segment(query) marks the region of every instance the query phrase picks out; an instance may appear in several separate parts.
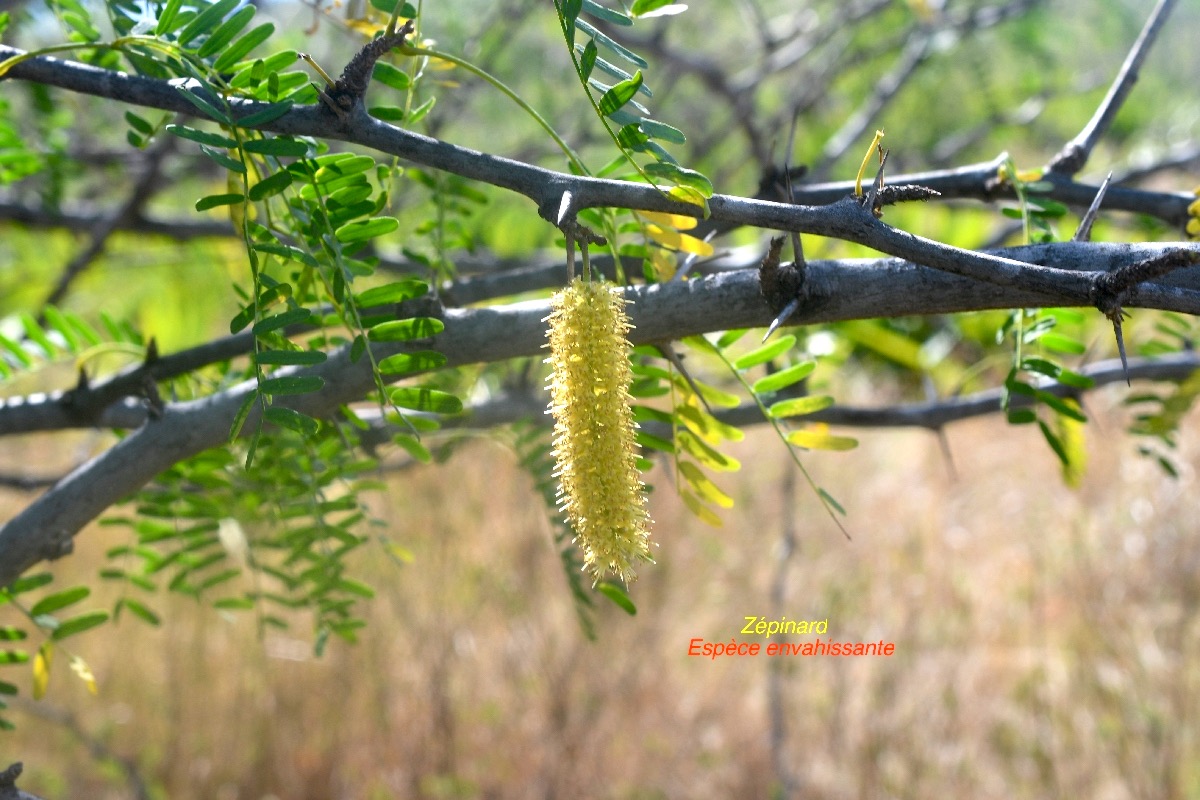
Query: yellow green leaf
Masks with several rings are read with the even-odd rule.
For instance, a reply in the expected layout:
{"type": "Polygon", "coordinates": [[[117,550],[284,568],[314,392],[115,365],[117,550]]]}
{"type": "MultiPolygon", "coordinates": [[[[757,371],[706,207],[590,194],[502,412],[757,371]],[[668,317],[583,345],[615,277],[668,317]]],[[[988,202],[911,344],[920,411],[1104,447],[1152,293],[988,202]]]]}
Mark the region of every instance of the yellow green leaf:
{"type": "Polygon", "coordinates": [[[671,249],[706,257],[713,254],[714,249],[711,244],[700,239],[670,228],[664,228],[654,224],[648,224],[645,229],[648,236],[654,241],[671,249]]]}
{"type": "Polygon", "coordinates": [[[686,490],[681,490],[680,495],[688,509],[697,517],[702,521],[713,527],[723,527],[723,522],[720,517],[696,497],[686,490]]]}
{"type": "Polygon", "coordinates": [[[730,456],[720,453],[706,444],[688,431],[682,430],[677,433],[677,440],[686,452],[711,469],[732,472],[740,469],[740,462],[730,456]]]}
{"type": "Polygon", "coordinates": [[[680,460],[678,466],[681,474],[702,499],[726,509],[734,507],[734,500],[721,490],[693,463],[680,460]]]}
{"type": "Polygon", "coordinates": [[[690,186],[677,185],[669,189],[666,193],[672,198],[688,204],[697,206],[702,209],[702,218],[707,219],[711,214],[707,197],[698,190],[690,186]]]}
{"type": "MultiPolygon", "coordinates": [[[[1061,463],[1064,482],[1072,489],[1078,489],[1081,485],[1087,464],[1087,453],[1085,437],[1086,424],[1066,414],[1056,414],[1054,419],[1059,441],[1066,459],[1061,463]]],[[[1063,398],[1062,402],[1080,411],[1078,402],[1071,398],[1063,398]]]]}
{"type": "Polygon", "coordinates": [[[822,395],[813,395],[785,400],[775,403],[769,407],[768,412],[773,418],[780,418],[810,414],[824,409],[834,404],[832,396],[822,395]]]}
{"type": "Polygon", "coordinates": [[[794,431],[788,434],[786,439],[789,443],[806,449],[821,450],[844,451],[855,448],[858,443],[856,439],[849,437],[833,435],[827,432],[827,426],[815,426],[809,429],[794,431]]]}
{"type": "Polygon", "coordinates": [[[740,441],[745,438],[743,431],[720,421],[690,402],[687,404],[678,406],[676,412],[687,428],[708,444],[715,446],[724,441],[740,441]]]}
{"type": "Polygon", "coordinates": [[[39,649],[34,659],[32,667],[33,671],[32,696],[35,700],[41,700],[45,696],[49,681],[53,650],[53,643],[45,642],[39,649]]]}
{"type": "MultiPolygon", "coordinates": [[[[735,408],[741,403],[737,396],[698,381],[694,382],[700,394],[709,405],[728,408],[735,408]]],[[[694,393],[691,386],[683,376],[675,374],[672,379],[678,389],[686,396],[690,396],[694,393]]]]}
{"type": "Polygon", "coordinates": [[[637,212],[641,217],[650,222],[666,228],[674,228],[681,231],[693,229],[698,224],[698,220],[693,217],[683,215],[655,212],[642,211],[637,212]]]}

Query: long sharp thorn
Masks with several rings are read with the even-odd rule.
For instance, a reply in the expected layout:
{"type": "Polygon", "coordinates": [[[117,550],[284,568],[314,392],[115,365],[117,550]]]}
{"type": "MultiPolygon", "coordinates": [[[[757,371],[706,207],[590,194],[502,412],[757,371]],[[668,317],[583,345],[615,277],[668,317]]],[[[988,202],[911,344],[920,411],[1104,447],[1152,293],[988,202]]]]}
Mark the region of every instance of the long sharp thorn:
{"type": "Polygon", "coordinates": [[[556,223],[560,228],[570,213],[573,200],[572,192],[568,191],[564,191],[560,203],[556,223]]]}
{"type": "Polygon", "coordinates": [[[1097,217],[1103,200],[1112,178],[1112,174],[1110,171],[1099,189],[1087,212],[1081,220],[1072,240],[1078,242],[1085,242],[1090,240],[1092,226],[1097,217]]]}
{"type": "Polygon", "coordinates": [[[798,308],[801,302],[800,298],[796,297],[789,302],[771,323],[764,336],[762,341],[765,342],[775,330],[783,324],[798,308]]]}
{"type": "Polygon", "coordinates": [[[1113,318],[1115,336],[1122,365],[1128,386],[1132,386],[1129,374],[1126,351],[1122,333],[1121,312],[1119,308],[1113,318]]]}

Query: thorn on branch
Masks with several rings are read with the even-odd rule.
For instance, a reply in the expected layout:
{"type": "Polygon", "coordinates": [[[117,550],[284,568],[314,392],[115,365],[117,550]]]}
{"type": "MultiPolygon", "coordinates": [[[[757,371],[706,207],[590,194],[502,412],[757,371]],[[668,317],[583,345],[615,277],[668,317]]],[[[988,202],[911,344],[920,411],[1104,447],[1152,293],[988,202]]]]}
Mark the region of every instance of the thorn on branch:
{"type": "Polygon", "coordinates": [[[1091,298],[1096,308],[1112,322],[1119,352],[1128,384],[1129,380],[1126,353],[1123,339],[1122,320],[1126,315],[1122,307],[1136,292],[1138,284],[1162,277],[1176,270],[1200,263],[1200,253],[1182,249],[1168,251],[1160,255],[1137,262],[1097,276],[1091,288],[1091,298]]]}
{"type": "Polygon", "coordinates": [[[777,236],[772,238],[759,270],[760,292],[771,311],[780,310],[763,337],[764,341],[798,309],[805,295],[805,274],[803,270],[795,266],[785,269],[781,266],[780,257],[786,236],[777,236]]]}
{"type": "Polygon", "coordinates": [[[1112,172],[1110,171],[1098,191],[1088,210],[1082,219],[1071,241],[1086,242],[1090,240],[1092,227],[1095,220],[1098,216],[1099,210],[1112,178],[1112,172]]]}
{"type": "Polygon", "coordinates": [[[415,32],[415,22],[410,19],[398,30],[393,33],[385,33],[364,46],[349,62],[338,79],[328,89],[320,91],[320,98],[325,107],[338,117],[344,120],[356,107],[361,105],[371,79],[375,64],[385,53],[404,45],[407,36],[415,32]]]}

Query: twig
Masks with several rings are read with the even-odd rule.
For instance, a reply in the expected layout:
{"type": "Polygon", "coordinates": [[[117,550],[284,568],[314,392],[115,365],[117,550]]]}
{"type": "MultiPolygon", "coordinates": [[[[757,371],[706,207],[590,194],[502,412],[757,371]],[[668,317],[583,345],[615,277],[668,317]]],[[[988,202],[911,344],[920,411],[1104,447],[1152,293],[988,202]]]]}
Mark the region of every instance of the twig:
{"type": "Polygon", "coordinates": [[[57,708],[40,702],[36,703],[18,697],[14,702],[21,710],[65,729],[83,745],[94,760],[114,765],[123,773],[130,792],[136,800],[149,800],[151,794],[134,760],[116,753],[99,738],[86,730],[75,714],[63,708],[57,708]]]}
{"type": "Polygon", "coordinates": [[[813,168],[814,176],[825,177],[832,165],[845,154],[879,118],[884,109],[928,57],[930,34],[922,32],[917,34],[909,43],[890,72],[877,81],[873,92],[827,142],[821,155],[822,161],[813,168]]]}
{"type": "Polygon", "coordinates": [[[410,18],[399,30],[387,33],[373,40],[359,50],[346,66],[338,80],[320,94],[323,106],[345,122],[355,110],[361,110],[366,92],[370,82],[375,64],[384,54],[405,44],[405,39],[415,31],[415,22],[410,18]]]}
{"type": "Polygon", "coordinates": [[[0,773],[0,800],[41,800],[40,798],[20,790],[16,786],[16,781],[23,771],[23,763],[15,762],[0,773]]]}
{"type": "Polygon", "coordinates": [[[1081,132],[1054,157],[1047,166],[1047,172],[1068,176],[1076,175],[1086,163],[1097,143],[1107,132],[1137,80],[1142,64],[1177,0],[1159,0],[1129,53],[1122,67],[1104,99],[1091,119],[1081,132]]]}
{"type": "Polygon", "coordinates": [[[58,304],[66,294],[71,284],[103,251],[109,238],[124,223],[137,217],[144,206],[160,186],[160,170],[164,158],[174,147],[174,137],[163,136],[147,151],[142,171],[124,203],[108,217],[97,222],[90,232],[90,242],[64,268],[54,288],[39,307],[58,304]]]}

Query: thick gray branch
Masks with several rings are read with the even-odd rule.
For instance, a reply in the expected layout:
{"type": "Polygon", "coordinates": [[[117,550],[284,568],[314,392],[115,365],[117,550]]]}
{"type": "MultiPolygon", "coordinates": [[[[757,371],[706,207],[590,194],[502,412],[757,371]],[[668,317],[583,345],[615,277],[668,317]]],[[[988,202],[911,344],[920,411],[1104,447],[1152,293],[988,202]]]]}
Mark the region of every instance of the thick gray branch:
{"type": "MultiPolygon", "coordinates": [[[[569,175],[465,148],[398,128],[373,118],[362,110],[339,117],[319,106],[298,106],[263,128],[275,132],[351,142],[441,170],[517,192],[533,200],[544,218],[554,221],[564,193],[571,192],[574,208],[613,207],[698,215],[698,208],[673,200],[655,188],[639,184],[569,175]]],[[[1032,267],[937,244],[887,227],[851,202],[843,201],[820,207],[780,203],[716,194],[708,201],[712,221],[836,237],[873,247],[885,253],[985,281],[1011,285],[1014,280],[1042,291],[1059,291],[1058,304],[1085,301],[1089,282],[1080,276],[1050,275],[1045,268],[1032,267]]],[[[41,56],[13,66],[10,76],[140,105],[192,114],[195,109],[170,82],[126,75],[41,56]]],[[[230,113],[235,120],[262,109],[263,104],[234,98],[229,101],[230,113]]],[[[21,53],[17,49],[0,46],[0,60],[21,53]]]]}
{"type": "MultiPolygon", "coordinates": [[[[226,441],[231,422],[246,396],[256,391],[254,383],[246,383],[204,399],[167,405],[160,418],[150,421],[104,453],[74,471],[0,529],[0,587],[39,561],[69,553],[72,538],[95,517],[173,464],[226,441]]],[[[954,313],[969,310],[1046,305],[1054,297],[1029,288],[982,283],[894,261],[856,263],[812,261],[808,263],[809,298],[789,324],[806,324],[901,315],[954,313]]],[[[767,325],[775,312],[762,300],[755,272],[739,270],[688,282],[627,288],[635,343],[668,340],[711,331],[767,325]]],[[[379,358],[404,350],[434,347],[447,356],[449,366],[538,355],[543,350],[548,302],[532,301],[498,307],[447,310],[444,331],[433,341],[376,347],[379,358]]],[[[289,406],[318,418],[332,415],[340,405],[365,398],[376,386],[366,359],[353,365],[345,348],[318,367],[284,372],[322,376],[326,388],[312,394],[286,399],[289,406]]],[[[1111,270],[1170,250],[1164,245],[1115,245],[1064,243],[1007,251],[1006,262],[1016,255],[1031,260],[1052,259],[1062,268],[1111,270]]],[[[1194,268],[1173,273],[1152,289],[1143,287],[1134,300],[1144,304],[1149,296],[1171,307],[1172,292],[1196,293],[1178,286],[1200,282],[1194,268]]],[[[257,411],[246,423],[249,431],[258,423],[257,411]]],[[[1200,308],[1187,303],[1181,310],[1196,313],[1200,308]]]]}

